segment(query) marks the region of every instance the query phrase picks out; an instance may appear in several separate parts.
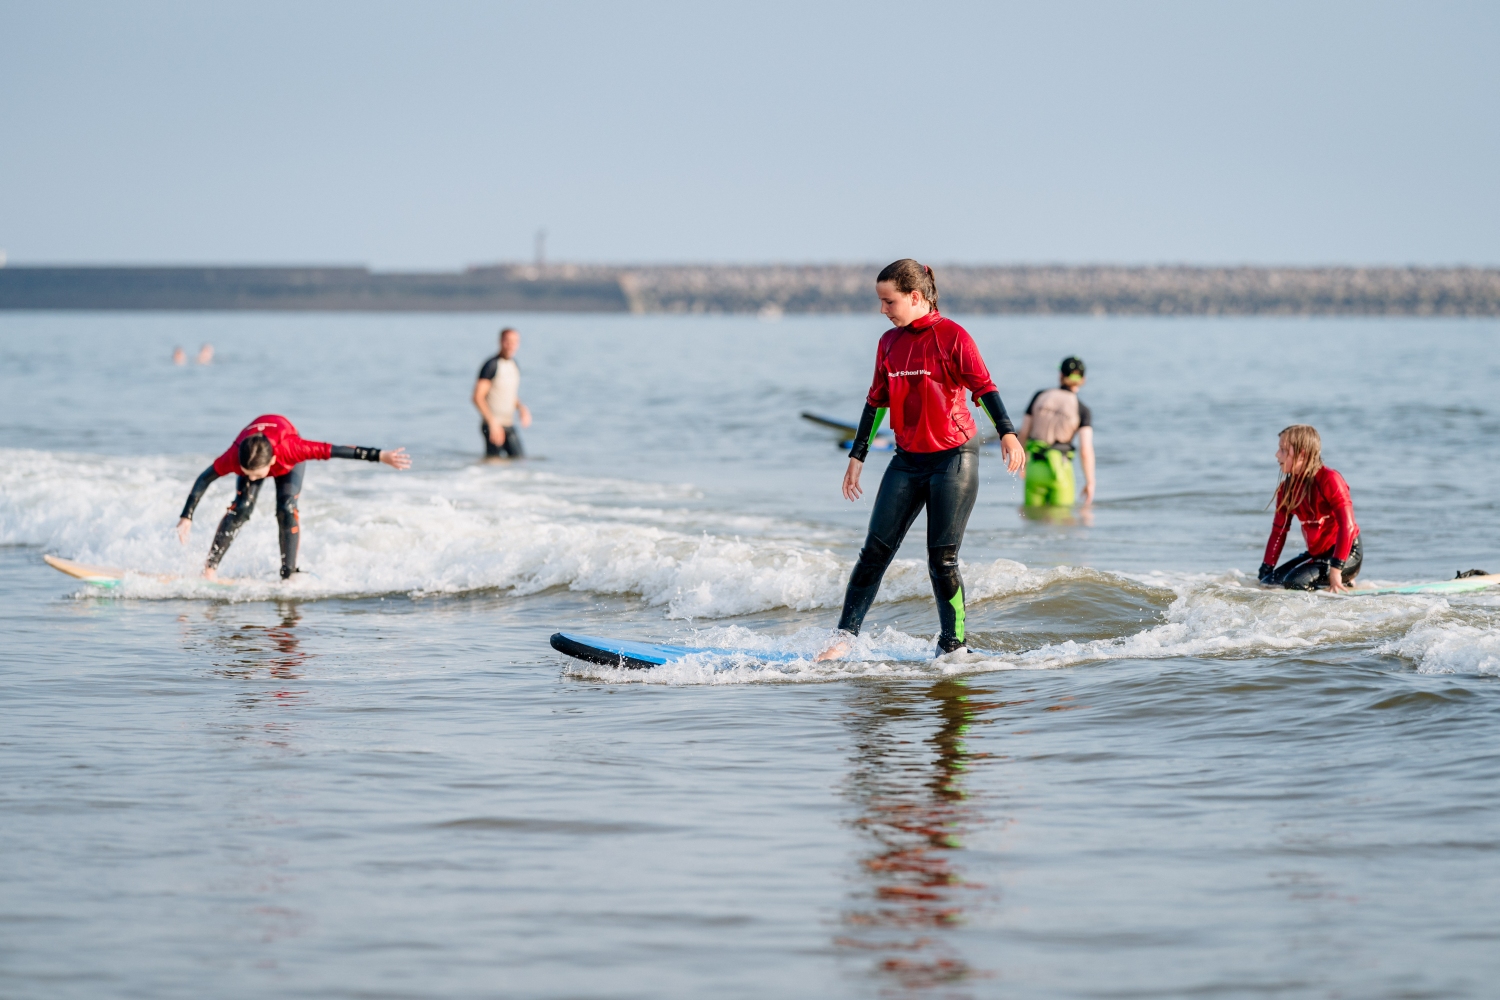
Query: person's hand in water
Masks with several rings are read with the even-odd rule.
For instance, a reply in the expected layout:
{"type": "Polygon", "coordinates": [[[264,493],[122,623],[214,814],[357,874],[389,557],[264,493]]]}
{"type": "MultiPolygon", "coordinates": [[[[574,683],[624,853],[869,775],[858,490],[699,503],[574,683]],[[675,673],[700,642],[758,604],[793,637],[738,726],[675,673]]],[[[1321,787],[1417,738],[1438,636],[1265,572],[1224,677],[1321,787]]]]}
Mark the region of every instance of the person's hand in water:
{"type": "Polygon", "coordinates": [[[1329,591],[1336,594],[1341,593],[1347,593],[1349,588],[1344,585],[1342,577],[1342,570],[1338,568],[1330,567],[1328,573],[1328,577],[1329,591]]]}
{"type": "Polygon", "coordinates": [[[1082,491],[1082,505],[1087,506],[1092,504],[1094,495],[1094,484],[1090,482],[1086,483],[1082,491]]]}
{"type": "Polygon", "coordinates": [[[530,410],[525,404],[518,401],[517,405],[521,426],[529,428],[532,422],[532,418],[530,410]]]}
{"type": "Polygon", "coordinates": [[[1009,473],[1016,474],[1023,468],[1026,460],[1026,454],[1016,434],[1006,434],[1000,440],[1000,447],[1009,473]]]}
{"type": "Polygon", "coordinates": [[[863,462],[851,457],[842,484],[842,492],[845,498],[852,502],[858,500],[862,495],[862,490],[860,484],[860,478],[863,462]]]}
{"type": "Polygon", "coordinates": [[[489,442],[497,447],[503,446],[505,441],[505,428],[497,424],[492,424],[489,428],[489,442]]]}
{"type": "MultiPolygon", "coordinates": [[[[411,465],[411,460],[402,447],[392,450],[381,450],[378,461],[398,470],[408,469],[411,465]]],[[[502,435],[501,441],[494,443],[498,444],[503,443],[503,427],[501,431],[502,435]]]]}
{"type": "Polygon", "coordinates": [[[182,517],[179,521],[177,525],[176,531],[181,543],[186,545],[190,536],[192,522],[190,518],[182,517]]]}

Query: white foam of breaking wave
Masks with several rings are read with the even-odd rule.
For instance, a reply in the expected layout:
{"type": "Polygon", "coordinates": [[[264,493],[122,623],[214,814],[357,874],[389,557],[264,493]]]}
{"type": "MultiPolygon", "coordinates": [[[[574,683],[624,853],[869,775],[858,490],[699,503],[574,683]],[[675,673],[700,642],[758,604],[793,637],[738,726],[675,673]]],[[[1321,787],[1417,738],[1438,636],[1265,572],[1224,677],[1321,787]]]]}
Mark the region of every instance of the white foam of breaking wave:
{"type": "MultiPolygon", "coordinates": [[[[1448,623],[1449,601],[1428,595],[1399,595],[1370,599],[1260,589],[1240,574],[1109,574],[1077,568],[1026,574],[1041,587],[1071,579],[1125,582],[1173,591],[1175,597],[1164,613],[1165,621],[1129,635],[1082,642],[1066,641],[1016,653],[986,653],[957,663],[935,658],[934,637],[913,637],[890,627],[871,637],[862,636],[848,655],[837,661],[816,662],[814,657],[834,639],[829,629],[805,629],[782,639],[736,627],[698,630],[666,640],[679,645],[732,648],[737,654],[696,654],[683,661],[648,670],[629,670],[570,663],[569,671],[612,681],[675,684],[717,684],[833,681],[855,677],[932,678],[955,674],[1062,668],[1121,660],[1279,656],[1355,646],[1412,658],[1417,651],[1434,663],[1462,663],[1465,671],[1491,672],[1500,661],[1500,634],[1448,623]],[[757,653],[798,654],[794,661],[766,663],[757,653]]],[[[971,623],[979,616],[971,606],[971,623]]]]}
{"type": "Polygon", "coordinates": [[[1480,625],[1466,624],[1443,617],[1420,624],[1405,635],[1382,645],[1378,651],[1412,661],[1420,672],[1436,674],[1472,674],[1500,676],[1500,630],[1492,624],[1480,625]]]}
{"type": "MultiPolygon", "coordinates": [[[[134,459],[8,449],[0,453],[0,543],[37,545],[68,559],[135,570],[113,594],[127,598],[201,598],[251,600],[406,593],[419,596],[499,589],[525,595],[557,587],[600,594],[637,595],[676,618],[715,618],[785,607],[800,610],[839,607],[852,560],[824,547],[832,536],[826,528],[775,519],[651,504],[692,499],[692,488],[580,479],[491,466],[396,474],[385,468],[345,462],[312,465],[302,494],[302,565],[314,575],[287,585],[279,582],[273,484],[264,486],[255,515],[241,531],[220,571],[242,582],[230,589],[209,587],[196,576],[218,520],[231,495],[232,479],[217,482],[199,507],[191,543],[182,547],[173,533],[178,510],[204,459],[153,457],[134,459]],[[176,574],[181,579],[159,580],[147,574],[176,574]]],[[[975,599],[1040,587],[1062,570],[1034,573],[1017,562],[1001,560],[964,569],[975,599]]],[[[930,595],[925,563],[898,559],[889,572],[879,600],[889,602],[930,595]]]]}

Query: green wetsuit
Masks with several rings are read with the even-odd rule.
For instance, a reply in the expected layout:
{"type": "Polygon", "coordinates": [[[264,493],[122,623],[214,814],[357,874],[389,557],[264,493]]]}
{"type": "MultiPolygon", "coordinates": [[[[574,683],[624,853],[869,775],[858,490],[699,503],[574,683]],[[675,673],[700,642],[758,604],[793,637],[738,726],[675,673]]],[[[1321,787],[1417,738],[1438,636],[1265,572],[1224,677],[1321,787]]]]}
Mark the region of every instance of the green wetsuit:
{"type": "Polygon", "coordinates": [[[1027,442],[1028,460],[1025,485],[1025,503],[1027,507],[1048,506],[1073,506],[1076,498],[1076,486],[1071,449],[1065,450],[1048,446],[1045,442],[1032,440],[1027,442]]]}
{"type": "Polygon", "coordinates": [[[1075,391],[1060,387],[1038,391],[1032,398],[1025,412],[1033,419],[1028,434],[1037,435],[1024,442],[1028,457],[1025,488],[1025,504],[1029,507],[1070,507],[1076,502],[1077,492],[1072,460],[1074,449],[1071,442],[1084,427],[1093,427],[1090,409],[1079,400],[1075,391]]]}

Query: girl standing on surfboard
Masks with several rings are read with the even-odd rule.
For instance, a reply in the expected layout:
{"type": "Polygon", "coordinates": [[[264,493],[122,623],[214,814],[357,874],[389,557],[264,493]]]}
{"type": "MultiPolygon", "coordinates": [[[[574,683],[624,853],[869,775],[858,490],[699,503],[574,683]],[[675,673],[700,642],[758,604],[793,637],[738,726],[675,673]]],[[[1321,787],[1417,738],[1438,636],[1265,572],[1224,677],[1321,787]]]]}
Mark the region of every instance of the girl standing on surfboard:
{"type": "Polygon", "coordinates": [[[1362,565],[1362,545],[1349,487],[1340,473],[1322,464],[1320,435],[1311,425],[1289,425],[1280,433],[1277,457],[1282,477],[1274,496],[1275,517],[1258,576],[1261,584],[1303,590],[1327,589],[1340,594],[1351,586],[1362,565]],[[1283,549],[1293,516],[1299,521],[1307,549],[1278,568],[1275,564],[1283,549]]]}
{"type": "MultiPolygon", "coordinates": [[[[878,591],[883,574],[919,512],[926,507],[928,563],[940,619],[939,651],[945,655],[965,648],[964,594],[957,556],[978,489],[978,431],[964,398],[967,390],[995,424],[1008,472],[1020,471],[1026,456],[974,340],[962,327],[938,313],[938,296],[933,269],[908,258],[891,263],[878,274],[876,286],[882,312],[894,325],[879,341],[874,374],[841,490],[851,503],[861,497],[860,475],[871,442],[888,410],[897,450],[882,479],[872,513],[868,534],[848,583],[839,630],[856,636],[878,591]]],[[[848,651],[849,641],[842,638],[817,658],[834,659],[848,651]]]]}
{"type": "Polygon", "coordinates": [[[206,579],[215,580],[218,566],[237,532],[250,517],[264,478],[271,477],[275,482],[282,580],[296,572],[300,529],[297,503],[307,460],[341,458],[377,461],[402,471],[412,464],[403,447],[391,450],[329,444],[302,439],[290,421],[284,416],[269,414],[258,417],[240,432],[233,444],[198,477],[186,501],[177,528],[180,540],[185,544],[189,537],[194,510],[209,486],[219,477],[237,473],[235,498],[220,522],[202,573],[206,579]]]}

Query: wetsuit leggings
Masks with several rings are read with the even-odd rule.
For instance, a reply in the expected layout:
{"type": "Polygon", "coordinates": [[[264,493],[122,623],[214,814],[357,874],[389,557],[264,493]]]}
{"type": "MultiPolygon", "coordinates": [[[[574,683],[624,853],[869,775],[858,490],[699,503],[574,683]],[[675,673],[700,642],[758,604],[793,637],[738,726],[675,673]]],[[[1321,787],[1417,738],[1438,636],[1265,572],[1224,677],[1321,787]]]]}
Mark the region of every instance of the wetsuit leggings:
{"type": "MultiPolygon", "coordinates": [[[[1273,586],[1281,586],[1288,589],[1315,590],[1328,588],[1329,561],[1335,551],[1331,549],[1316,556],[1304,552],[1277,567],[1264,582],[1273,586]]],[[[1362,541],[1360,537],[1356,537],[1342,571],[1342,580],[1347,585],[1352,582],[1360,570],[1362,563],[1362,541]]]]}
{"type": "Polygon", "coordinates": [[[944,653],[964,645],[965,621],[963,586],[958,566],[958,552],[977,496],[979,455],[977,438],[959,448],[933,453],[914,453],[898,450],[884,474],[873,508],[868,535],[848,584],[839,628],[857,635],[877,594],[881,579],[919,512],[926,507],[929,574],[937,602],[940,621],[939,646],[944,653]]]}
{"type": "Polygon", "coordinates": [[[481,432],[485,445],[486,457],[501,457],[520,458],[524,457],[524,450],[521,438],[517,430],[514,426],[504,428],[505,432],[505,438],[503,444],[495,445],[489,438],[489,423],[481,421],[481,432]]]}
{"type": "MultiPolygon", "coordinates": [[[[298,463],[286,474],[275,477],[276,501],[276,512],[281,559],[280,577],[286,579],[296,572],[300,533],[299,528],[298,500],[305,470],[305,463],[298,463]]],[[[207,567],[217,567],[240,529],[249,519],[264,480],[251,481],[243,475],[238,475],[234,499],[218,526],[206,563],[207,567]]]]}
{"type": "Polygon", "coordinates": [[[1072,462],[1073,449],[1068,445],[1050,445],[1044,441],[1030,440],[1026,446],[1029,458],[1025,476],[1025,506],[1030,507],[1052,506],[1071,507],[1076,500],[1076,483],[1072,462]]]}

